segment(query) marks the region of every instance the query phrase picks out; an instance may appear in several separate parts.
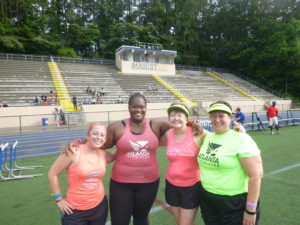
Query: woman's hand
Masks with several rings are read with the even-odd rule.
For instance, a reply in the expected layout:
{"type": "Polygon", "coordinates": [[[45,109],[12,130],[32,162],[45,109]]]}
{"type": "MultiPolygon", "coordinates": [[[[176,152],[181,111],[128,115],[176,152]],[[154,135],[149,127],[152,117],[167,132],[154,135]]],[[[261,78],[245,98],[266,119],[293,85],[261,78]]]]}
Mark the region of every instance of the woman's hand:
{"type": "Polygon", "coordinates": [[[255,213],[254,215],[247,214],[249,213],[244,212],[243,223],[243,225],[255,225],[256,221],[256,217],[255,213]]]}
{"type": "Polygon", "coordinates": [[[246,133],[245,127],[241,124],[237,122],[234,120],[233,122],[234,126],[234,130],[244,133],[246,133]]]}
{"type": "Polygon", "coordinates": [[[191,126],[193,131],[193,135],[195,136],[199,136],[202,135],[203,131],[203,127],[196,121],[194,120],[190,120],[187,122],[187,126],[191,126]]]}
{"type": "Polygon", "coordinates": [[[60,209],[63,214],[65,214],[69,215],[73,214],[73,210],[74,208],[66,201],[64,200],[66,199],[63,199],[58,202],[57,203],[58,208],[60,209]]]}
{"type": "Polygon", "coordinates": [[[66,153],[64,154],[68,155],[68,153],[74,154],[77,150],[78,152],[79,146],[79,145],[81,142],[81,140],[79,139],[75,139],[71,141],[67,146],[67,147],[64,148],[63,153],[66,153]]]}

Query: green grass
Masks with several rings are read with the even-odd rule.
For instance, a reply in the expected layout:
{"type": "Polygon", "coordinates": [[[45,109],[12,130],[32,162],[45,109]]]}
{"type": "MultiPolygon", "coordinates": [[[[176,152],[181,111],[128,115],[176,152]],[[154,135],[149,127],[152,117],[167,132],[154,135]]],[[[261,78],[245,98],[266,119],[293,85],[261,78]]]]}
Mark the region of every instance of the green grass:
{"type": "MultiPolygon", "coordinates": [[[[270,135],[270,131],[254,131],[249,133],[257,143],[262,152],[265,173],[262,184],[261,197],[261,208],[262,212],[260,225],[300,225],[300,214],[299,212],[300,198],[299,192],[300,188],[300,166],[289,170],[272,175],[270,172],[283,168],[300,163],[300,137],[300,126],[294,127],[281,128],[281,135],[270,135]]],[[[28,179],[0,182],[0,225],[56,225],[60,224],[59,217],[59,212],[54,201],[50,195],[50,191],[47,178],[47,172],[57,156],[49,156],[36,158],[24,159],[18,161],[19,166],[34,165],[41,165],[45,166],[42,168],[24,172],[24,174],[39,173],[43,173],[45,176],[28,179]]],[[[174,225],[175,223],[172,217],[164,209],[150,215],[150,219],[151,225],[174,225]]],[[[164,175],[166,170],[167,162],[165,155],[164,148],[159,148],[157,156],[160,162],[161,174],[161,182],[157,198],[164,202],[164,175]]],[[[109,176],[112,165],[109,165],[104,181],[107,191],[108,189],[109,176]]],[[[61,184],[64,194],[66,187],[66,177],[64,173],[61,177],[61,184]]],[[[197,225],[203,225],[200,214],[198,211],[196,222],[197,225]]]]}

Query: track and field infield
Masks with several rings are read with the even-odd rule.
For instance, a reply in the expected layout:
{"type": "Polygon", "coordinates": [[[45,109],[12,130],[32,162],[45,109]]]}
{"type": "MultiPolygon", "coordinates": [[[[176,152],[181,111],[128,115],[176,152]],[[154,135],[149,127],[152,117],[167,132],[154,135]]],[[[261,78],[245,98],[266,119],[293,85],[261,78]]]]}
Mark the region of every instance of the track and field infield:
{"type": "MultiPolygon", "coordinates": [[[[280,128],[281,135],[270,135],[270,131],[251,131],[249,133],[257,143],[262,152],[262,156],[264,165],[264,176],[262,184],[261,197],[261,206],[262,212],[260,225],[300,225],[300,215],[299,211],[300,199],[299,191],[300,187],[300,126],[280,128]]],[[[39,169],[35,169],[34,173],[43,173],[45,176],[29,179],[0,182],[0,224],[7,225],[60,225],[59,212],[51,196],[47,178],[47,172],[57,156],[53,155],[41,157],[18,159],[18,166],[43,165],[44,167],[39,169]]],[[[169,212],[161,206],[165,201],[164,196],[165,177],[164,177],[168,162],[165,156],[164,147],[159,147],[157,156],[160,164],[161,172],[161,177],[159,191],[157,197],[161,204],[154,204],[150,218],[150,225],[174,225],[175,222],[169,212]]],[[[109,175],[111,170],[112,164],[109,164],[104,183],[108,191],[109,175]]],[[[64,173],[61,177],[62,192],[65,193],[66,187],[66,177],[64,173]]],[[[196,225],[204,225],[199,210],[196,221],[196,225]]],[[[23,174],[30,174],[34,171],[24,171],[23,174]]]]}

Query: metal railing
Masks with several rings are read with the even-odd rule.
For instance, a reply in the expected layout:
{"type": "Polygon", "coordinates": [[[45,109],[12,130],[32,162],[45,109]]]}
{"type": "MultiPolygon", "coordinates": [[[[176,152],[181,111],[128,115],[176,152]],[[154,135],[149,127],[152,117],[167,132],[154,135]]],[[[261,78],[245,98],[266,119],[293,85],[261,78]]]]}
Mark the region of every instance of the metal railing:
{"type": "Polygon", "coordinates": [[[72,58],[53,56],[46,56],[34,55],[16,54],[12,54],[0,53],[0,59],[17,60],[34,61],[51,62],[52,58],[54,61],[55,62],[72,63],[85,64],[91,64],[110,65],[115,65],[115,60],[109,59],[102,59],[82,58],[72,58]]]}

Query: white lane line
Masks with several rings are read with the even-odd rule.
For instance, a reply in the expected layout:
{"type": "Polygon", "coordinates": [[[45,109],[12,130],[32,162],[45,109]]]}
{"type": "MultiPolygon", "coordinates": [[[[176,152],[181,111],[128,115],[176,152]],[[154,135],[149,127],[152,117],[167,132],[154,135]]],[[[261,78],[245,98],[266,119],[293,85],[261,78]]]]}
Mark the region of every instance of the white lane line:
{"type": "Polygon", "coordinates": [[[282,168],[277,170],[272,171],[266,174],[271,174],[272,175],[287,171],[295,168],[300,166],[300,163],[292,165],[291,165],[287,167],[282,168]]]}

